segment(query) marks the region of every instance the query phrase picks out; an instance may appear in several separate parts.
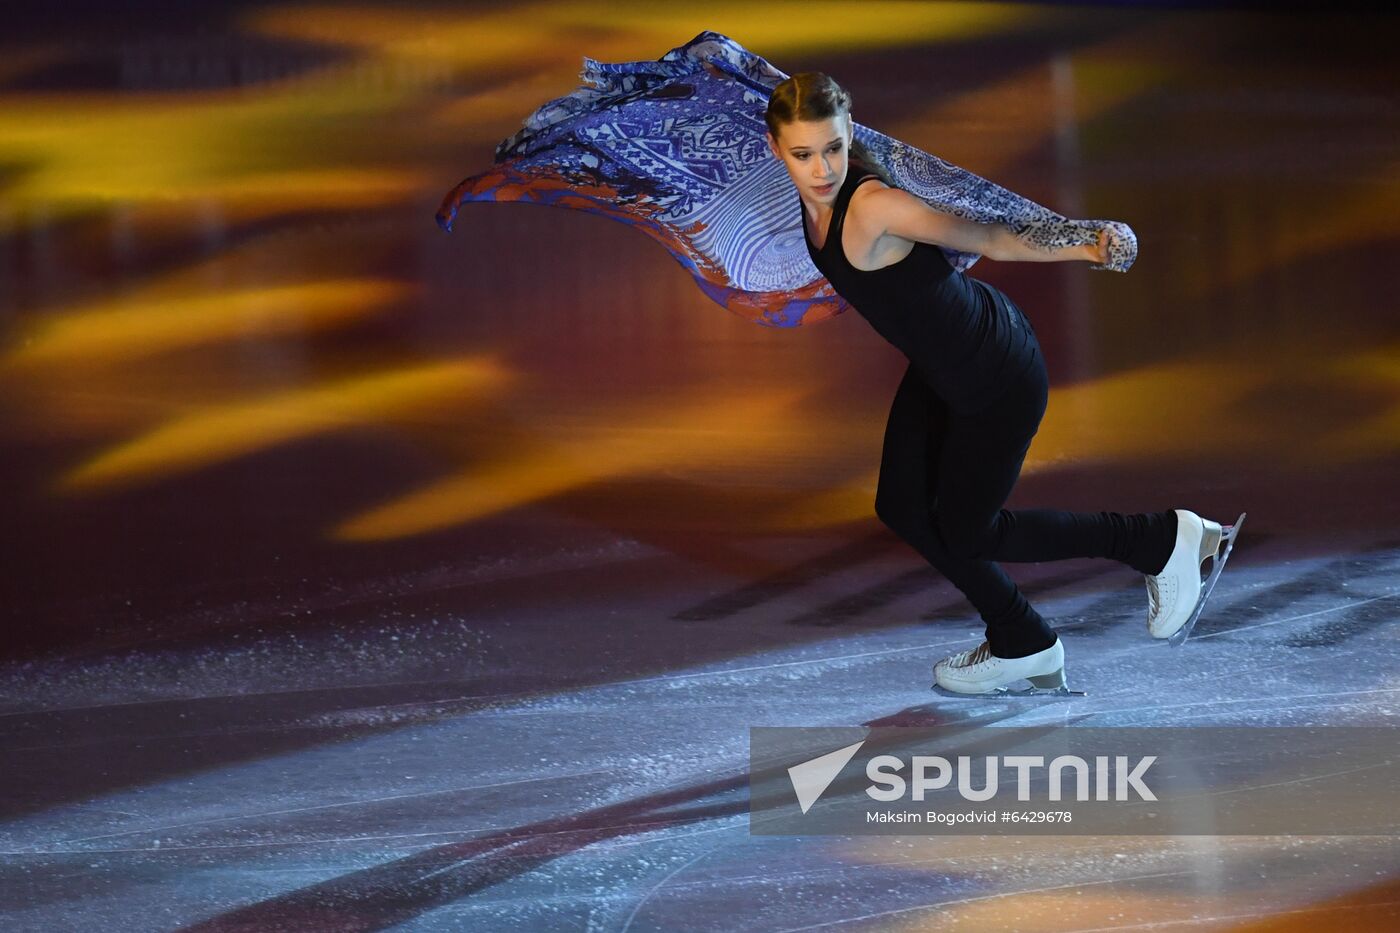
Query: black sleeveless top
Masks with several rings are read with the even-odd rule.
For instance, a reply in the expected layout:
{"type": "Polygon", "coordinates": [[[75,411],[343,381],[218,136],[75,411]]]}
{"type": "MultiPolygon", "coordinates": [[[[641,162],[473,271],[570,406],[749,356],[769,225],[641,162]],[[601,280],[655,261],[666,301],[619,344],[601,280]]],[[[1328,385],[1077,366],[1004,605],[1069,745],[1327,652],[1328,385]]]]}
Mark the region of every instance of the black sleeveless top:
{"type": "Polygon", "coordinates": [[[836,200],[823,248],[816,249],[807,233],[805,211],[801,222],[810,257],[838,294],[867,319],[879,334],[905,354],[931,388],[956,411],[969,412],[983,408],[1014,384],[1017,377],[1032,365],[1039,346],[1030,323],[1016,305],[997,288],[954,269],[938,246],[918,241],[903,260],[873,271],[858,270],[847,260],[842,247],[843,220],[856,185],[876,174],[851,164],[836,200]]]}

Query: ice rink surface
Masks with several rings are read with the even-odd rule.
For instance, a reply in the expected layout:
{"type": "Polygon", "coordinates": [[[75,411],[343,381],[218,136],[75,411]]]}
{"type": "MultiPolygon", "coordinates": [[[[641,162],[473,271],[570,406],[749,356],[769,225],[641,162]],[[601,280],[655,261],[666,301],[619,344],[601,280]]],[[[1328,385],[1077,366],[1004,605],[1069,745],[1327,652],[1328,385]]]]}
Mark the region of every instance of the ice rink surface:
{"type": "Polygon", "coordinates": [[[382,598],[361,597],[298,630],[246,629],[242,648],[186,645],[9,668],[3,688],[13,707],[2,719],[5,760],[4,889],[24,899],[6,918],[10,929],[742,930],[869,929],[1233,929],[1258,918],[1336,925],[1400,918],[1393,836],[1024,836],[768,837],[751,835],[746,803],[749,725],[1394,725],[1400,708],[1395,615],[1400,592],[1400,546],[1391,541],[1337,555],[1273,559],[1260,522],[1260,540],[1242,539],[1193,638],[1176,650],[1147,637],[1142,579],[1126,569],[1082,561],[1032,566],[1024,587],[1061,632],[1070,683],[1087,697],[953,700],[929,692],[931,662],[980,638],[967,612],[920,608],[954,596],[881,535],[802,554],[797,545],[760,555],[788,569],[727,591],[634,542],[552,557],[553,569],[437,587],[424,580],[375,581],[382,598]],[[482,602],[473,619],[441,611],[467,592],[482,602]],[[459,657],[472,645],[473,671],[459,657]]]}

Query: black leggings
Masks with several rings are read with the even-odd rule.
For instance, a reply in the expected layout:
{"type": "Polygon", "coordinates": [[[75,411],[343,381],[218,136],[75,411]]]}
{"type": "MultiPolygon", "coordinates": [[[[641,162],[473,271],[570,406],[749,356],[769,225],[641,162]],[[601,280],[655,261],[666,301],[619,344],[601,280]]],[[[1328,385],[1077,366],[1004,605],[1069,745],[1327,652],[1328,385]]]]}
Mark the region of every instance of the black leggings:
{"type": "Polygon", "coordinates": [[[1176,542],[1175,510],[1146,514],[1080,513],[1046,509],[1003,509],[1047,406],[1048,380],[1040,349],[1033,344],[1034,364],[989,406],[970,414],[952,411],[910,365],[894,397],[886,428],[875,508],[878,517],[960,589],[985,621],[992,654],[1001,657],[1021,657],[1050,647],[1057,637],[995,560],[1018,562],[1045,561],[1081,557],[1102,557],[1118,560],[1145,574],[1162,571],[1176,542]]]}

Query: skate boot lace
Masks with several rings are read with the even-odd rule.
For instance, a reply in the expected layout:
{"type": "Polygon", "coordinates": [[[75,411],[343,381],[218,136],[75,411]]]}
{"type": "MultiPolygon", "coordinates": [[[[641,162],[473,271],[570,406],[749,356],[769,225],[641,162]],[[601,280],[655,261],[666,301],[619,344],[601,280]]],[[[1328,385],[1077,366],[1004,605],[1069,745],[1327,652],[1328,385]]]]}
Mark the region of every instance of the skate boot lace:
{"type": "Polygon", "coordinates": [[[1159,588],[1157,578],[1151,575],[1145,575],[1149,604],[1149,619],[1155,619],[1160,612],[1161,604],[1161,597],[1159,588]]]}
{"type": "Polygon", "coordinates": [[[949,666],[955,668],[969,667],[987,660],[991,657],[989,642],[985,641],[975,648],[967,650],[952,656],[949,660],[949,666]]]}

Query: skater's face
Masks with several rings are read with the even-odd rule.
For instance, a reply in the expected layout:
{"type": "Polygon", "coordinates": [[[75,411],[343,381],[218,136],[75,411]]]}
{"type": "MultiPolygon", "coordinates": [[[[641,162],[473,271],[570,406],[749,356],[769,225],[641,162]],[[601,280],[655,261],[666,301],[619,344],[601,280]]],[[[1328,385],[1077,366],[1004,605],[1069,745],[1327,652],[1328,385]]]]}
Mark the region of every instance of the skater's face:
{"type": "Polygon", "coordinates": [[[779,139],[767,134],[768,143],[775,156],[783,161],[794,183],[805,198],[817,201],[833,201],[846,176],[848,154],[852,133],[850,114],[842,114],[835,117],[817,121],[794,121],[781,127],[779,139]]]}

